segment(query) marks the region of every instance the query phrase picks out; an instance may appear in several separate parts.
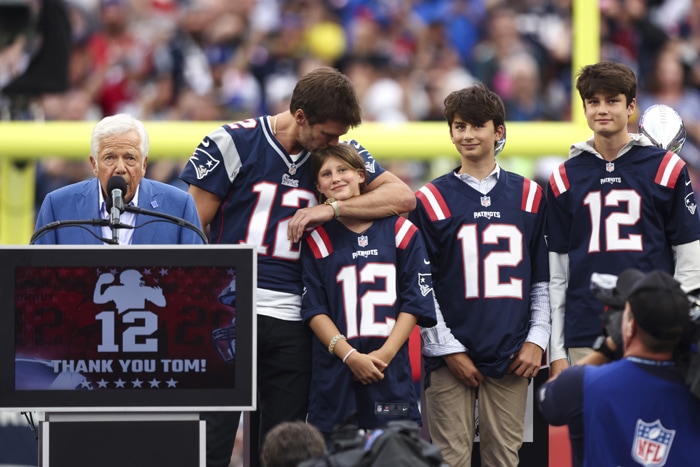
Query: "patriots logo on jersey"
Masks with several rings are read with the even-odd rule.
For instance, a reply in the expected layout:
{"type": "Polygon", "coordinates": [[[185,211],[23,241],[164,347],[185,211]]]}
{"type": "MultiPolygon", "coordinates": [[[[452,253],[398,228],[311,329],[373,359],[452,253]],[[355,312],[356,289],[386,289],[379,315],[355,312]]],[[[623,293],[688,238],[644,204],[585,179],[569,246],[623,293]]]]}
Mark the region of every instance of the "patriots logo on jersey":
{"type": "Polygon", "coordinates": [[[209,153],[199,148],[197,148],[188,162],[194,167],[198,181],[201,180],[218,167],[220,162],[212,157],[209,153]]]}
{"type": "Polygon", "coordinates": [[[689,193],[691,194],[686,195],[685,200],[685,205],[691,215],[695,215],[697,207],[696,201],[694,196],[694,192],[689,193]]]}
{"type": "Polygon", "coordinates": [[[422,296],[426,296],[433,290],[431,282],[431,273],[418,273],[418,283],[422,296]]]}
{"type": "Polygon", "coordinates": [[[370,159],[365,161],[365,167],[368,173],[375,173],[376,169],[375,167],[376,163],[374,159],[370,159]]]}
{"type": "Polygon", "coordinates": [[[633,441],[632,452],[633,459],[643,465],[649,467],[660,467],[665,465],[675,436],[675,430],[666,429],[658,419],[651,423],[647,423],[638,418],[635,433],[635,437],[633,441]]]}

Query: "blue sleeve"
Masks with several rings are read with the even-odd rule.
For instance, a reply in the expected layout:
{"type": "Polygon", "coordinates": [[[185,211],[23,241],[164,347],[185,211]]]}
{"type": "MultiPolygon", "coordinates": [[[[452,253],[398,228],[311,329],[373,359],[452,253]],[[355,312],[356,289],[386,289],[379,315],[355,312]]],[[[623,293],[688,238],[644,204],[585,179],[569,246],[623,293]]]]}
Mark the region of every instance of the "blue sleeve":
{"type": "MultiPolygon", "coordinates": [[[[55,221],[55,217],[53,211],[52,195],[50,192],[43,201],[39,212],[37,216],[35,227],[35,232],[41,228],[55,221]]],[[[42,233],[34,242],[35,245],[43,244],[45,245],[50,244],[57,244],[56,229],[42,233]]]]}
{"type": "Polygon", "coordinates": [[[301,254],[300,258],[302,273],[303,288],[301,312],[302,318],[306,323],[317,314],[328,314],[328,302],[325,289],[323,282],[323,276],[319,270],[318,266],[318,262],[313,253],[306,240],[301,242],[301,254]]]}
{"type": "Polygon", "coordinates": [[[556,426],[560,426],[568,423],[577,418],[582,419],[583,399],[583,386],[585,370],[585,366],[579,365],[570,367],[564,371],[555,379],[547,382],[540,388],[537,397],[537,401],[539,409],[546,421],[550,424],[556,426]]]}
{"type": "Polygon", "coordinates": [[[688,171],[687,166],[682,169],[672,195],[671,203],[668,210],[664,214],[666,215],[665,224],[666,235],[669,240],[670,244],[674,246],[692,242],[700,238],[700,218],[697,214],[697,204],[688,171]]]}
{"type": "MultiPolygon", "coordinates": [[[[197,228],[201,231],[201,225],[196,205],[192,196],[188,193],[187,193],[185,205],[184,206],[182,218],[197,228]]],[[[181,227],[180,238],[179,244],[203,244],[204,242],[200,235],[195,231],[190,228],[185,227],[181,227]]]]}
{"type": "Polygon", "coordinates": [[[571,220],[571,215],[567,211],[566,203],[569,196],[568,192],[556,196],[550,184],[547,187],[546,205],[547,217],[546,229],[547,237],[547,243],[549,251],[560,253],[568,253],[568,244],[570,236],[571,220]]]}
{"type": "Polygon", "coordinates": [[[353,139],[348,141],[348,144],[352,144],[363,158],[365,162],[365,166],[367,173],[368,178],[367,185],[371,184],[378,176],[385,172],[385,169],[380,166],[373,157],[368,150],[361,145],[358,141],[353,139]]]}
{"type": "Polygon", "coordinates": [[[397,252],[397,265],[400,307],[398,311],[414,314],[418,321],[418,325],[422,327],[433,327],[437,323],[434,302],[433,289],[430,265],[421,233],[418,229],[405,248],[399,248],[397,252]]]}

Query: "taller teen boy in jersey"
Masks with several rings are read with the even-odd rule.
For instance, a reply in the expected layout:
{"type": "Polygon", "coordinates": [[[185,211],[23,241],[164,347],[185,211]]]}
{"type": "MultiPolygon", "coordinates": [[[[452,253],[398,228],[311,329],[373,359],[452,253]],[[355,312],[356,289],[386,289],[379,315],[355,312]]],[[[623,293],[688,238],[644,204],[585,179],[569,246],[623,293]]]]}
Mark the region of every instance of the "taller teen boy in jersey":
{"type": "Polygon", "coordinates": [[[568,366],[568,361],[575,363],[589,353],[596,338],[601,332],[600,316],[605,309],[590,291],[591,273],[618,274],[625,269],[633,267],[645,271],[660,269],[674,275],[687,292],[700,288],[700,220],[695,212],[696,201],[684,161],[675,153],[653,146],[648,138],[639,134],[630,134],[627,127],[629,118],[635,111],[636,77],[628,66],[613,62],[602,62],[582,68],[576,85],[582,100],[588,125],[593,131],[593,138],[571,146],[568,160],[560,165],[550,178],[548,189],[548,243],[550,254],[552,317],[552,334],[550,348],[552,376],[568,366]]]}
{"type": "MultiPolygon", "coordinates": [[[[329,200],[327,204],[317,205],[314,179],[310,169],[311,151],[338,144],[340,137],[361,123],[361,110],[353,85],[346,76],[331,68],[319,68],[302,77],[294,89],[288,112],[245,120],[221,126],[205,137],[192,155],[181,176],[190,186],[204,229],[208,227],[211,243],[244,243],[257,245],[258,256],[257,299],[258,331],[258,391],[261,444],[265,433],[280,422],[290,420],[304,420],[306,416],[311,366],[311,333],[300,317],[302,287],[299,241],[305,229],[339,217],[378,218],[412,210],[415,205],[415,197],[410,188],[394,175],[383,170],[358,142],[352,142],[364,159],[368,174],[368,193],[348,200],[329,200]]],[[[208,467],[228,466],[238,421],[238,413],[208,414],[208,467]]],[[[253,455],[252,466],[257,465],[258,459],[253,455]]]]}
{"type": "Polygon", "coordinates": [[[474,434],[474,418],[477,390],[479,403],[481,465],[517,467],[523,438],[528,380],[537,375],[550,335],[547,250],[545,242],[545,202],[542,189],[535,182],[500,168],[496,161],[496,147],[505,135],[505,111],[501,98],[481,84],[450,93],[445,100],[445,112],[452,141],[461,157],[461,166],[429,183],[418,191],[418,208],[408,216],[423,233],[431,264],[435,296],[439,306],[437,310],[438,324],[433,328],[422,328],[426,373],[427,415],[432,441],[441,448],[445,462],[454,466],[470,466],[474,434]]]}

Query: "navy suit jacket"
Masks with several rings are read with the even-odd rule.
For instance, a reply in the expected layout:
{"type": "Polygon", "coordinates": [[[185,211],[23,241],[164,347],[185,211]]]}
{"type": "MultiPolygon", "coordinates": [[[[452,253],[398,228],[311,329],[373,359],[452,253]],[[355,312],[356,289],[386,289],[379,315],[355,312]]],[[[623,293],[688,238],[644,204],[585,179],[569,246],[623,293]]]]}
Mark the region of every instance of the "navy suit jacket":
{"type": "MultiPolygon", "coordinates": [[[[35,232],[42,227],[55,221],[99,219],[99,182],[97,177],[89,180],[69,185],[51,192],[45,197],[37,217],[35,232]]],[[[138,205],[141,209],[163,213],[180,218],[201,229],[201,225],[194,201],[190,194],[171,185],[143,178],[140,183],[138,205]]],[[[136,218],[131,244],[203,244],[202,238],[193,230],[154,216],[138,213],[136,218]],[[161,220],[138,227],[145,222],[157,219],[161,220]]],[[[85,225],[84,227],[69,226],[47,231],[34,240],[34,244],[102,244],[98,237],[103,238],[102,227],[97,225],[85,225]]]]}

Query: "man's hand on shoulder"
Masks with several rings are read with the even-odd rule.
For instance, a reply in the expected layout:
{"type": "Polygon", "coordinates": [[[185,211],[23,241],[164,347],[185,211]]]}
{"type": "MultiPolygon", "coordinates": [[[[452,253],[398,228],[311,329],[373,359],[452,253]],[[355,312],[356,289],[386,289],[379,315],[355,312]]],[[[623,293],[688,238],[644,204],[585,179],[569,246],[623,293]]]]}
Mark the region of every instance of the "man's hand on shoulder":
{"type": "Polygon", "coordinates": [[[288,225],[288,230],[287,234],[288,238],[292,243],[296,243],[300,241],[304,233],[308,229],[312,229],[334,218],[334,209],[330,205],[323,204],[305,208],[297,210],[288,225]]]}

